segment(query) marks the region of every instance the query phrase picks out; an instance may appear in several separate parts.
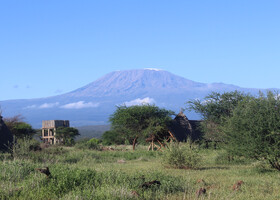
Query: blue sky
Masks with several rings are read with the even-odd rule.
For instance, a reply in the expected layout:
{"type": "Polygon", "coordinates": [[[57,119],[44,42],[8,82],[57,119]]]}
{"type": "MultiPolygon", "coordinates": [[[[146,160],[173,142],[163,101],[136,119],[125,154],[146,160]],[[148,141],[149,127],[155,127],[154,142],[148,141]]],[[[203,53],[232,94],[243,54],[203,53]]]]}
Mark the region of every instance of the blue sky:
{"type": "Polygon", "coordinates": [[[88,1],[58,0],[24,0],[1,0],[0,8],[0,100],[34,98],[51,96],[71,91],[89,83],[112,71],[118,70],[148,68],[159,68],[195,81],[207,83],[220,82],[255,88],[280,88],[280,1],[237,0],[233,1],[217,0],[171,0],[92,0],[88,1]]]}

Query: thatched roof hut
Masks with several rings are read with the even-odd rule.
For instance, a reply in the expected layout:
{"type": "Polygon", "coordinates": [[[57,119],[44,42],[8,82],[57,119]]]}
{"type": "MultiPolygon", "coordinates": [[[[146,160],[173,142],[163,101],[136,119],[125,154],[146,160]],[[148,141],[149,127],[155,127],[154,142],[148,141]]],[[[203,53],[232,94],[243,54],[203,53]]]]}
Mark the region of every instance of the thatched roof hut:
{"type": "Polygon", "coordinates": [[[175,137],[177,141],[181,142],[186,141],[188,137],[193,141],[200,139],[202,134],[200,130],[199,129],[199,125],[201,121],[195,120],[188,120],[188,119],[185,114],[181,111],[174,119],[169,127],[168,127],[171,134],[175,137]]]}
{"type": "Polygon", "coordinates": [[[0,151],[3,151],[8,150],[9,144],[10,146],[13,142],[13,137],[10,131],[7,127],[3,120],[2,121],[2,117],[0,114],[0,151]]]}
{"type": "Polygon", "coordinates": [[[186,141],[188,136],[191,136],[192,130],[192,128],[189,122],[187,117],[186,116],[183,112],[180,112],[174,119],[168,127],[170,133],[174,136],[176,140],[182,142],[182,141],[186,141]]]}

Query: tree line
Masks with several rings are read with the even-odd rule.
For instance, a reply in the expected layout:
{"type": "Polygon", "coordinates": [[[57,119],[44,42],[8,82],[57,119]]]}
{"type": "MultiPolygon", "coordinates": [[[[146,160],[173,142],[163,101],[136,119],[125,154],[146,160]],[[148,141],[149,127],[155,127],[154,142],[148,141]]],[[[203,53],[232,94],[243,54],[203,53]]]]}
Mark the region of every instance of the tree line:
{"type": "Polygon", "coordinates": [[[206,143],[211,142],[215,144],[219,143],[221,147],[225,148],[230,156],[243,156],[247,158],[266,161],[274,168],[280,170],[280,97],[278,93],[269,91],[265,94],[260,92],[258,96],[254,96],[236,91],[234,92],[219,93],[213,92],[202,100],[193,100],[188,102],[188,109],[201,114],[203,121],[200,128],[204,131],[204,140],[206,143]]]}
{"type": "MultiPolygon", "coordinates": [[[[280,95],[276,92],[267,91],[267,94],[259,93],[259,95],[255,96],[237,91],[223,93],[213,92],[208,95],[202,100],[197,99],[188,101],[186,109],[200,114],[202,119],[200,128],[204,135],[202,140],[197,142],[205,144],[206,149],[210,145],[216,148],[223,148],[227,151],[229,159],[233,159],[235,155],[247,158],[266,161],[274,168],[280,170],[280,95]]],[[[154,105],[138,105],[130,107],[124,106],[119,106],[110,118],[111,125],[111,130],[104,133],[102,139],[104,144],[131,144],[135,147],[136,142],[145,142],[146,138],[152,135],[156,136],[165,135],[168,130],[168,124],[172,119],[174,112],[169,110],[159,108],[154,105]]]]}
{"type": "MultiPolygon", "coordinates": [[[[200,128],[204,134],[202,140],[198,142],[205,144],[206,149],[210,144],[215,147],[224,148],[227,152],[230,159],[236,156],[242,156],[247,158],[266,161],[274,168],[280,170],[280,95],[276,92],[269,91],[265,94],[260,92],[259,95],[255,96],[237,91],[221,93],[212,92],[203,99],[188,100],[186,109],[200,114],[202,119],[200,128]]],[[[147,138],[152,136],[157,137],[167,136],[168,125],[176,114],[172,111],[152,105],[144,104],[146,105],[126,106],[118,106],[115,111],[110,117],[111,129],[103,134],[102,139],[102,144],[106,145],[117,144],[132,144],[134,149],[136,143],[144,143],[147,138]]],[[[27,137],[31,138],[37,132],[30,125],[24,122],[20,116],[10,118],[6,118],[5,122],[15,137],[20,138],[27,137]]],[[[61,138],[65,145],[70,145],[74,143],[74,138],[80,133],[74,128],[59,128],[56,133],[56,137],[61,138]]]]}
{"type": "MultiPolygon", "coordinates": [[[[4,118],[3,120],[13,136],[15,140],[30,139],[32,139],[34,135],[41,137],[41,129],[34,129],[31,125],[24,121],[24,119],[21,115],[17,115],[13,117],[4,118]]],[[[67,145],[69,146],[74,144],[74,138],[79,135],[79,131],[75,128],[71,127],[58,127],[56,131],[56,138],[62,141],[62,144],[67,145]]]]}

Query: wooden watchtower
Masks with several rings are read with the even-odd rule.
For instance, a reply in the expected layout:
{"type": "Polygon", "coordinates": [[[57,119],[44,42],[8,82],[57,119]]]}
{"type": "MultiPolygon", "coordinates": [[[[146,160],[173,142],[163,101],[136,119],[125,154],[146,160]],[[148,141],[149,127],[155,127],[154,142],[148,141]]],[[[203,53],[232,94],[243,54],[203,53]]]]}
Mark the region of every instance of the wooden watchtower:
{"type": "Polygon", "coordinates": [[[59,127],[69,127],[70,125],[69,120],[43,120],[42,123],[42,139],[44,143],[55,144],[61,143],[60,142],[60,140],[59,140],[55,137],[56,133],[56,129],[59,127]]]}

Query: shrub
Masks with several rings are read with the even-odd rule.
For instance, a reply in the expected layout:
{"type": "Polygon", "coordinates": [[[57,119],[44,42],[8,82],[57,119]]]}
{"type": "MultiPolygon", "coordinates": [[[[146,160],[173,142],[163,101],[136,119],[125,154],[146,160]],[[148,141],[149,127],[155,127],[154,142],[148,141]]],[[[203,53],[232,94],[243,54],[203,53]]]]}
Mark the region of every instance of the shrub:
{"type": "Polygon", "coordinates": [[[186,143],[171,143],[168,148],[163,153],[163,163],[168,165],[169,166],[174,168],[178,168],[183,169],[181,168],[190,169],[197,168],[200,162],[201,158],[198,151],[198,147],[194,144],[188,139],[186,143]]]}
{"type": "Polygon", "coordinates": [[[96,138],[91,138],[88,142],[89,146],[95,146],[99,144],[100,142],[100,140],[96,138]]]}
{"type": "Polygon", "coordinates": [[[80,149],[89,149],[100,150],[101,148],[100,144],[100,140],[96,138],[93,138],[89,139],[85,139],[78,141],[76,145],[75,146],[80,149]]]}
{"type": "Polygon", "coordinates": [[[108,145],[117,144],[115,145],[125,144],[125,140],[119,132],[112,130],[108,131],[106,131],[102,136],[102,144],[104,145],[108,145]]]}
{"type": "Polygon", "coordinates": [[[14,158],[29,158],[31,156],[30,153],[32,151],[40,150],[40,143],[34,139],[24,138],[22,139],[18,139],[14,145],[13,146],[11,150],[11,152],[14,158]]]}

